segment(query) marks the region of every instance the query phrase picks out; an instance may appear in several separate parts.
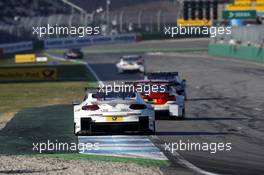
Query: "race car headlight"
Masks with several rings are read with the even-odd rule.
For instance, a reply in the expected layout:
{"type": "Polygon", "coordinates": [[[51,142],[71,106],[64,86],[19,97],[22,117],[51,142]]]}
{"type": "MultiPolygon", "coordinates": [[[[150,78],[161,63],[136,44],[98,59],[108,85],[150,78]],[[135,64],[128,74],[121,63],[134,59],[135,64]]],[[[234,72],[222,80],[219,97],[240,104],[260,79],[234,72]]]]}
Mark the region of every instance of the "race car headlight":
{"type": "Polygon", "coordinates": [[[82,109],[82,110],[86,110],[95,111],[99,109],[99,106],[97,105],[85,105],[87,106],[83,106],[82,109]]]}
{"type": "Polygon", "coordinates": [[[129,108],[135,110],[142,110],[147,108],[147,106],[143,104],[131,104],[129,108]]]}

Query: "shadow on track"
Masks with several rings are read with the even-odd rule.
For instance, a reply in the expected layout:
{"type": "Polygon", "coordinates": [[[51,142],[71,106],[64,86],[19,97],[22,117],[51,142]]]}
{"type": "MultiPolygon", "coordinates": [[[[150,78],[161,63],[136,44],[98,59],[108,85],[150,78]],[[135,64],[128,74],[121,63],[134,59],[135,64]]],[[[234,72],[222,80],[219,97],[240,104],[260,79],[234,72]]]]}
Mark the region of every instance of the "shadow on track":
{"type": "Polygon", "coordinates": [[[230,97],[209,97],[205,98],[189,98],[188,101],[208,101],[213,100],[211,101],[218,100],[229,100],[233,98],[230,97]]]}
{"type": "Polygon", "coordinates": [[[185,118],[184,120],[197,121],[215,121],[230,120],[246,120],[249,118],[245,118],[231,117],[198,117],[200,118],[194,117],[187,117],[189,118],[185,118]]]}
{"type": "Polygon", "coordinates": [[[93,70],[97,70],[96,73],[100,78],[103,81],[112,81],[129,80],[134,80],[141,79],[143,78],[143,74],[139,72],[130,72],[118,73],[116,68],[115,64],[111,63],[102,63],[98,64],[89,64],[92,68],[93,70]]]}
{"type": "Polygon", "coordinates": [[[183,136],[191,136],[206,135],[225,135],[230,134],[232,133],[224,132],[177,132],[163,131],[165,132],[161,131],[163,132],[156,132],[156,135],[161,136],[162,134],[162,136],[166,135],[183,136]]]}

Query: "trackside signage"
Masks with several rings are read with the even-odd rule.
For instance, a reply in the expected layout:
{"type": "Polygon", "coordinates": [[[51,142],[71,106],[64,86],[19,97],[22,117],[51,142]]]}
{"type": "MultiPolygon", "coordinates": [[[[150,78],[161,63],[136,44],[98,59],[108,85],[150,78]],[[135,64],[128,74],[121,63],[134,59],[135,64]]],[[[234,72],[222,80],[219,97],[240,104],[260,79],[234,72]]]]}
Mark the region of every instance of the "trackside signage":
{"type": "Polygon", "coordinates": [[[16,54],[15,57],[15,63],[31,63],[36,61],[36,55],[34,54],[16,54]]]}
{"type": "Polygon", "coordinates": [[[20,81],[53,81],[57,80],[57,69],[55,68],[1,68],[0,71],[0,82],[20,81]]]}
{"type": "Polygon", "coordinates": [[[70,37],[60,38],[51,38],[44,40],[44,46],[46,49],[53,48],[61,48],[76,47],[92,45],[109,44],[118,43],[131,42],[136,41],[136,34],[123,34],[123,35],[104,36],[100,36],[80,37],[74,37],[68,38],[70,37]]]}
{"type": "Polygon", "coordinates": [[[209,27],[212,26],[212,22],[209,20],[190,20],[178,19],[177,21],[177,25],[180,26],[188,26],[186,27],[191,26],[199,26],[197,27],[201,26],[200,27],[205,26],[209,27]]]}
{"type": "Polygon", "coordinates": [[[254,10],[250,10],[248,11],[223,11],[223,18],[226,19],[256,19],[256,11],[254,10]]]}
{"type": "Polygon", "coordinates": [[[18,52],[23,51],[33,50],[33,42],[31,41],[27,42],[23,42],[13,43],[5,44],[1,44],[0,47],[1,48],[3,49],[3,53],[5,54],[10,53],[14,53],[18,52]]]}

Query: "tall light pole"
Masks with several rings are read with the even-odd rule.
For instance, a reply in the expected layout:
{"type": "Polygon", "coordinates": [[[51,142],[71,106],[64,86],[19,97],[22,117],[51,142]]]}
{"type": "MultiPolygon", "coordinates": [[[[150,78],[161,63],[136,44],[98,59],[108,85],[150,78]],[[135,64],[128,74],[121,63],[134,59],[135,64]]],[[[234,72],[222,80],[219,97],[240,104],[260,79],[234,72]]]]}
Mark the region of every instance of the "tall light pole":
{"type": "Polygon", "coordinates": [[[108,35],[110,32],[110,20],[109,11],[109,7],[111,3],[111,0],[106,0],[106,24],[107,22],[106,27],[107,25],[106,31],[108,35]]]}

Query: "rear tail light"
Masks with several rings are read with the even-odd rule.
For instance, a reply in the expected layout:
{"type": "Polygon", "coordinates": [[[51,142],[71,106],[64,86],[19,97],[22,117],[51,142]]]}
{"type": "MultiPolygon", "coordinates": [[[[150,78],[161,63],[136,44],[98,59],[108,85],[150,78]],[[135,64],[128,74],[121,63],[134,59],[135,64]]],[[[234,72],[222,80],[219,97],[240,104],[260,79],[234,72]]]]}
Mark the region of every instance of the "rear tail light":
{"type": "Polygon", "coordinates": [[[142,110],[147,108],[147,106],[143,104],[132,104],[132,106],[131,104],[129,108],[135,110],[142,110]]]}
{"type": "Polygon", "coordinates": [[[176,101],[176,96],[172,95],[169,95],[169,93],[153,93],[149,95],[145,95],[143,94],[142,96],[145,101],[153,101],[151,102],[157,105],[162,105],[168,102],[169,101],[176,101]]]}
{"type": "Polygon", "coordinates": [[[167,101],[167,99],[161,98],[155,100],[157,101],[153,104],[160,105],[165,104],[167,101]]]}
{"type": "Polygon", "coordinates": [[[171,95],[173,96],[163,97],[165,98],[160,98],[156,99],[155,104],[158,105],[162,105],[168,102],[169,101],[176,101],[176,96],[171,95]]]}
{"type": "Polygon", "coordinates": [[[167,100],[170,101],[176,101],[176,96],[172,95],[168,97],[167,100]]]}
{"type": "Polygon", "coordinates": [[[99,109],[99,106],[97,105],[85,105],[87,106],[83,106],[82,109],[82,110],[86,110],[95,111],[99,109]]]}

